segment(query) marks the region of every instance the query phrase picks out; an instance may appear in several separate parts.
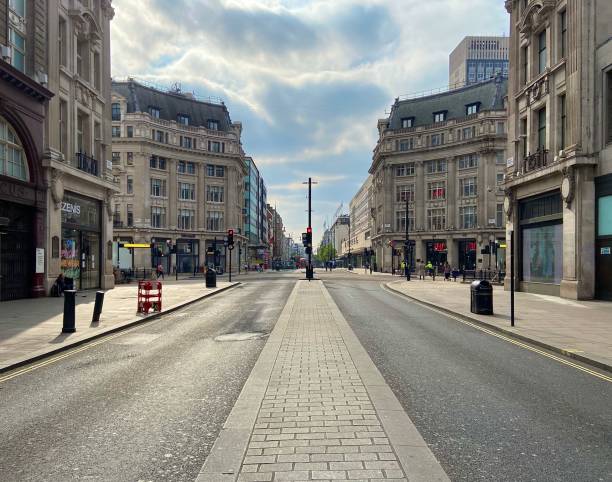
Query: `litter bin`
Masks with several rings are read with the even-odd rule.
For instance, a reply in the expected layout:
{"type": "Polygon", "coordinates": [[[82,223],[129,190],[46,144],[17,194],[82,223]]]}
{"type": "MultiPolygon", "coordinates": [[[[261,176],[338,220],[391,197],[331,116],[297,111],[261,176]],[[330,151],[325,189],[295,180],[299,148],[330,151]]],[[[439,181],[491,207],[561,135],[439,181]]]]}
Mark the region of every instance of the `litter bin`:
{"type": "Polygon", "coordinates": [[[471,290],[471,302],[470,304],[471,312],[476,314],[493,315],[493,289],[491,283],[486,280],[478,280],[471,283],[470,292],[471,290]]]}
{"type": "Polygon", "coordinates": [[[216,288],[216,273],[214,269],[209,268],[206,272],[205,278],[206,282],[206,287],[209,288],[216,288]]]}

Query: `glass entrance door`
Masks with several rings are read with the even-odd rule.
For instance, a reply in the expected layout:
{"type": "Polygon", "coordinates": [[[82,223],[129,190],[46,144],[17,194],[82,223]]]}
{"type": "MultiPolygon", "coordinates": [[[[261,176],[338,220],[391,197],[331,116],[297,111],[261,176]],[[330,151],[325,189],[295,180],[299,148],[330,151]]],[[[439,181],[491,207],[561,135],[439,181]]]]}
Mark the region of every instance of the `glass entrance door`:
{"type": "Polygon", "coordinates": [[[99,288],[100,284],[100,247],[99,234],[97,233],[83,231],[81,234],[82,243],[82,247],[80,255],[81,267],[81,289],[92,289],[99,288]]]}

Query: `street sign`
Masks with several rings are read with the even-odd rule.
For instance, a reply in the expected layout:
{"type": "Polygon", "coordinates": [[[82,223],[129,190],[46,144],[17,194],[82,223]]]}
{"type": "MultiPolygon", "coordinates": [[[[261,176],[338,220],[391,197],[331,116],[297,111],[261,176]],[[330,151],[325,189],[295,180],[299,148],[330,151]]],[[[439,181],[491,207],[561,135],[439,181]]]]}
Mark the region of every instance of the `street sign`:
{"type": "Polygon", "coordinates": [[[601,247],[600,252],[601,255],[610,255],[611,253],[611,247],[601,247]]]}
{"type": "Polygon", "coordinates": [[[146,243],[119,243],[119,247],[128,248],[150,248],[152,244],[146,243]]]}

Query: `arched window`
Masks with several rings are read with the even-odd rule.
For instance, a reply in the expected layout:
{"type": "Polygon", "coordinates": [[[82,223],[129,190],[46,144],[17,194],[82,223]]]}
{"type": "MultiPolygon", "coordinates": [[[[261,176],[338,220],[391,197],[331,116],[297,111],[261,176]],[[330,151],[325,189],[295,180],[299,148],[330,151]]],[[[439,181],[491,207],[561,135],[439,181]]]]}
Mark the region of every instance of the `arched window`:
{"type": "Polygon", "coordinates": [[[0,117],[0,175],[11,177],[26,181],[29,179],[27,164],[24,151],[18,136],[14,130],[4,118],[0,117]]]}

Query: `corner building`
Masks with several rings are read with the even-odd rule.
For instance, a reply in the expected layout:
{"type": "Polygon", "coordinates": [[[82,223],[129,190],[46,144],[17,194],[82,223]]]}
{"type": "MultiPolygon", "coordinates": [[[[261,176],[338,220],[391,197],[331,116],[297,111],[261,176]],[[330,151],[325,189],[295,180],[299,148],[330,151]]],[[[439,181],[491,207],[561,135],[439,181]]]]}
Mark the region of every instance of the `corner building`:
{"type": "Polygon", "coordinates": [[[607,0],[509,0],[505,4],[510,16],[509,140],[509,160],[505,186],[506,192],[507,238],[514,232],[514,252],[517,263],[516,284],[523,291],[554,295],[572,299],[612,298],[612,3],[607,0]]]}
{"type": "Polygon", "coordinates": [[[151,249],[135,248],[132,253],[116,246],[115,262],[123,268],[150,269],[162,264],[167,274],[174,272],[189,273],[208,264],[228,269],[229,253],[232,253],[232,270],[238,270],[238,252],[247,253],[247,240],[244,235],[244,181],[247,171],[241,144],[242,123],[231,121],[228,110],[222,102],[199,101],[193,95],[174,91],[163,91],[129,79],[121,82],[113,82],[112,119],[113,138],[112,159],[114,181],[122,193],[115,198],[114,215],[115,241],[151,244],[151,249]],[[225,249],[223,242],[229,228],[234,230],[235,249],[230,252],[225,249]]]}
{"type": "Polygon", "coordinates": [[[496,256],[481,256],[482,249],[504,239],[503,222],[503,192],[501,188],[504,173],[506,141],[506,113],[504,102],[508,83],[501,75],[488,81],[437,95],[404,100],[395,99],[389,118],[378,120],[379,137],[369,172],[372,176],[370,210],[372,217],[371,240],[378,268],[390,273],[393,261],[399,267],[400,259],[393,250],[404,248],[406,217],[408,218],[412,267],[417,260],[430,261],[438,266],[448,261],[451,266],[463,269],[503,269],[503,256],[499,249],[496,256]],[[406,216],[406,199],[408,203],[408,216],[406,216]]]}

